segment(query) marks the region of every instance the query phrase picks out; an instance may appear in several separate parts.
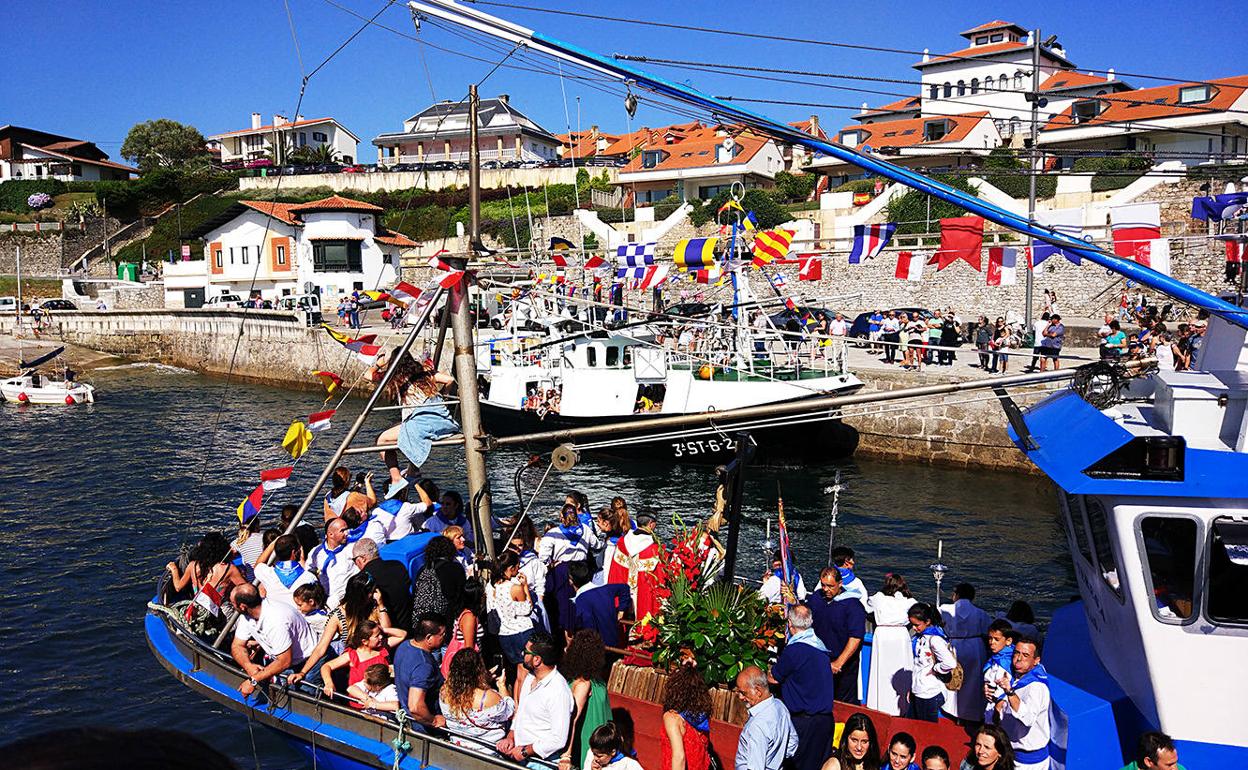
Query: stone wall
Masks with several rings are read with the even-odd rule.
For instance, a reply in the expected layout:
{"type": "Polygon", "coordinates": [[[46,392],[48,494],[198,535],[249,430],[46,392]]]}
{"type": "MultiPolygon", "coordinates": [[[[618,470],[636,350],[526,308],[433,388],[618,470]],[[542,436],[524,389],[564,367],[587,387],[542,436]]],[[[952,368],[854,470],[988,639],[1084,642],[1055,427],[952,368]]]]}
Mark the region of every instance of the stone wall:
{"type": "MultiPolygon", "coordinates": [[[[0,229],[0,274],[16,274],[17,248],[21,249],[23,276],[55,276],[70,268],[85,251],[103,240],[105,228],[105,220],[101,218],[86,219],[85,225],[67,224],[63,231],[25,232],[11,232],[0,229]]],[[[116,219],[108,219],[108,232],[114,232],[120,227],[116,219]]],[[[115,278],[115,268],[112,273],[115,278]]]]}

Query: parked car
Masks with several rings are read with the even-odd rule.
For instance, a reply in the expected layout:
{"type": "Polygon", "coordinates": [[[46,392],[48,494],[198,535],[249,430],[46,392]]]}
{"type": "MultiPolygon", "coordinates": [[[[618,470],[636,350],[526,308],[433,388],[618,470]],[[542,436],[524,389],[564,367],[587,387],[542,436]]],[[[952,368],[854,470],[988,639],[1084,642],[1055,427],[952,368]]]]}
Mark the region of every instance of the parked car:
{"type": "Polygon", "coordinates": [[[433,171],[450,171],[455,169],[456,165],[453,161],[438,161],[427,164],[427,169],[433,171]]]}
{"type": "Polygon", "coordinates": [[[320,173],[335,174],[341,172],[344,167],[342,164],[336,163],[329,163],[325,164],[319,164],[313,167],[313,173],[320,173]]]}
{"type": "Polygon", "coordinates": [[[361,167],[353,165],[346,165],[341,168],[341,173],[361,173],[365,170],[361,167]]]}
{"type": "Polygon", "coordinates": [[[502,163],[500,167],[507,169],[514,169],[522,167],[522,161],[516,160],[510,160],[502,163]]]}
{"type": "Polygon", "coordinates": [[[482,162],[481,166],[482,169],[499,169],[501,166],[500,162],[496,160],[490,160],[482,162]]]}
{"type": "Polygon", "coordinates": [[[208,298],[204,304],[204,308],[221,308],[242,307],[243,303],[241,296],[237,294],[228,293],[208,298]]]}
{"type": "Polygon", "coordinates": [[[520,168],[529,169],[533,169],[540,168],[544,165],[542,161],[534,160],[523,161],[520,165],[520,168]]]}
{"type": "MultiPolygon", "coordinates": [[[[869,337],[869,317],[875,311],[867,311],[856,316],[848,332],[848,336],[865,339],[869,337]]],[[[933,316],[933,312],[925,308],[906,307],[885,309],[884,312],[906,313],[911,318],[917,313],[923,321],[933,316]]]]}
{"type": "Polygon", "coordinates": [[[50,311],[73,311],[78,309],[73,302],[63,299],[48,299],[36,304],[34,307],[41,310],[50,311]]]}
{"type": "Polygon", "coordinates": [[[0,298],[0,313],[7,314],[11,314],[16,312],[18,308],[17,298],[12,296],[4,296],[0,298]]]}

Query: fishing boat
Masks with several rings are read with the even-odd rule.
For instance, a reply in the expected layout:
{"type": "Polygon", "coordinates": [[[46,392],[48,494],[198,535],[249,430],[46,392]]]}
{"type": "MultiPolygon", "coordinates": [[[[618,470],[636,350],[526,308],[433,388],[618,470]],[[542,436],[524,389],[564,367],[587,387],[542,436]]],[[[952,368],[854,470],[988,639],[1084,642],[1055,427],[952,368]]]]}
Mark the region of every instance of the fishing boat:
{"type": "Polygon", "coordinates": [[[95,386],[75,380],[71,372],[66,366],[60,379],[40,372],[38,368],[63,353],[66,348],[60,347],[30,362],[21,361],[19,375],[0,381],[0,394],[4,401],[22,404],[49,405],[73,405],[94,403],[95,386]]]}

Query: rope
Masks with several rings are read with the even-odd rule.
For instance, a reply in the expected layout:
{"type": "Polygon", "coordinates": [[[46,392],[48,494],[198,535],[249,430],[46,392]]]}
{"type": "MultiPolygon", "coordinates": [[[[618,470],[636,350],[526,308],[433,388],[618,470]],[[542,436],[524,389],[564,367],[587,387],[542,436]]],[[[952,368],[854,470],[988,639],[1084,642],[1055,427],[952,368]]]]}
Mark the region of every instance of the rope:
{"type": "Polygon", "coordinates": [[[393,759],[392,770],[399,770],[403,758],[411,748],[411,743],[406,738],[407,724],[408,716],[402,705],[395,713],[395,717],[398,724],[398,729],[396,737],[390,742],[393,750],[393,759]]]}
{"type": "Polygon", "coordinates": [[[246,709],[248,729],[251,747],[253,755],[253,759],[256,770],[261,770],[261,763],[258,755],[258,751],[255,739],[254,730],[254,720],[251,707],[246,709]]]}

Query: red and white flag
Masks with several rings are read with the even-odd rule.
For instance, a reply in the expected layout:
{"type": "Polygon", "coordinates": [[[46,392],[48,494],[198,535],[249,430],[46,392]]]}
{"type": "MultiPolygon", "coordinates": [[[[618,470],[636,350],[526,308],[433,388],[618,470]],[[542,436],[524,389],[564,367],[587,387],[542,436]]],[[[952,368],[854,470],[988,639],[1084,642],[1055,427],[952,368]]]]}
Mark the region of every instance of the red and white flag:
{"type": "MultiPolygon", "coordinates": [[[[220,614],[220,607],[222,600],[222,596],[214,586],[210,583],[205,583],[195,595],[193,604],[198,605],[203,608],[215,617],[220,614]]],[[[186,617],[189,621],[193,616],[193,606],[188,606],[186,612],[186,617]]]]}
{"type": "Polygon", "coordinates": [[[260,474],[260,479],[261,485],[265,491],[272,491],[283,488],[287,485],[293,470],[293,466],[279,468],[262,470],[260,474]]]}
{"type": "Polygon", "coordinates": [[[556,251],[551,254],[552,261],[557,267],[562,269],[567,267],[567,259],[561,252],[556,251]]]}
{"type": "Polygon", "coordinates": [[[989,251],[989,257],[986,281],[987,285],[994,286],[1014,285],[1016,281],[1016,268],[1019,250],[1012,247],[991,247],[989,251]]]}
{"type": "Polygon", "coordinates": [[[1163,238],[1157,238],[1138,244],[1136,248],[1135,260],[1139,263],[1165,275],[1170,275],[1171,267],[1169,244],[1169,239],[1163,238]]]}
{"type": "Polygon", "coordinates": [[[801,255],[801,266],[798,273],[799,280],[810,281],[822,280],[822,261],[816,254],[809,254],[807,255],[801,255]]]}
{"type": "Polygon", "coordinates": [[[584,269],[589,270],[596,269],[607,266],[608,262],[602,257],[595,255],[591,255],[586,258],[584,265],[584,269]]]}
{"type": "MultiPolygon", "coordinates": [[[[428,266],[436,270],[446,273],[437,279],[438,285],[443,288],[452,288],[461,282],[466,271],[453,269],[449,264],[442,260],[436,255],[435,255],[428,260],[428,266]]],[[[439,252],[439,254],[445,253],[445,250],[439,252]]]]}
{"type": "Polygon", "coordinates": [[[1138,261],[1149,266],[1152,250],[1149,243],[1160,238],[1160,204],[1156,202],[1111,207],[1110,218],[1115,256],[1138,261]]]}
{"type": "Polygon", "coordinates": [[[895,277],[902,280],[921,281],[926,258],[924,254],[907,251],[900,251],[898,255],[895,277]]]}
{"type": "Polygon", "coordinates": [[[311,414],[308,419],[307,425],[307,429],[314,433],[319,433],[331,427],[331,421],[336,410],[327,410],[311,414]]]}
{"type": "Polygon", "coordinates": [[[389,293],[390,297],[397,302],[405,305],[415,301],[423,294],[421,289],[405,282],[399,282],[389,293]]]}
{"type": "Polygon", "coordinates": [[[670,267],[669,262],[648,266],[640,284],[640,289],[645,290],[658,287],[664,284],[667,280],[670,267]]]}

